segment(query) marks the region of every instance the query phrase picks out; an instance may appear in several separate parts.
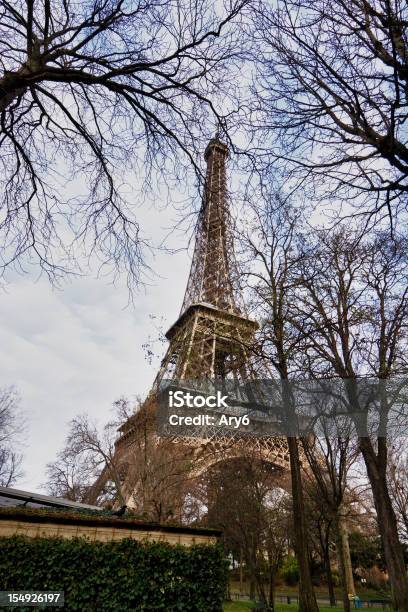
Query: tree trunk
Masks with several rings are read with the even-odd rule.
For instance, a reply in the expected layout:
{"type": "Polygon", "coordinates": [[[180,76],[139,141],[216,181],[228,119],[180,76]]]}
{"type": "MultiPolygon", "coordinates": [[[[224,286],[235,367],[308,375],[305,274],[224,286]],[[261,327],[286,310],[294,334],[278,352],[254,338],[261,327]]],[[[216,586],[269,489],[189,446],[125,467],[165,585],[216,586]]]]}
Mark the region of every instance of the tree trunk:
{"type": "Polygon", "coordinates": [[[226,588],[225,597],[226,601],[232,601],[231,598],[230,581],[228,578],[226,584],[226,588]]]}
{"type": "Polygon", "coordinates": [[[398,535],[397,522],[388,490],[386,475],[386,452],[382,453],[382,457],[377,457],[369,437],[361,437],[358,442],[366,465],[368,477],[371,485],[377,516],[391,588],[392,601],[394,610],[400,612],[408,612],[408,578],[404,560],[403,551],[398,535]]]}
{"type": "Polygon", "coordinates": [[[243,594],[243,556],[242,547],[240,550],[239,570],[239,578],[240,586],[239,590],[240,596],[243,594]]]}
{"type": "MultiPolygon", "coordinates": [[[[349,539],[347,527],[345,524],[344,515],[340,514],[339,517],[339,521],[340,535],[342,542],[342,550],[346,583],[347,591],[349,595],[355,596],[355,589],[349,544],[349,539]]],[[[343,511],[340,508],[340,513],[343,511]]]]}
{"type": "Polygon", "coordinates": [[[250,600],[255,600],[256,588],[256,582],[254,578],[252,570],[251,569],[249,579],[250,577],[250,595],[249,593],[250,600]]]}
{"type": "Polygon", "coordinates": [[[267,594],[265,588],[264,580],[262,575],[259,570],[259,567],[255,567],[255,578],[258,592],[260,601],[266,608],[267,606],[267,594]]]}
{"type": "Polygon", "coordinates": [[[330,560],[330,556],[329,545],[327,541],[326,541],[323,547],[323,560],[325,568],[327,584],[328,588],[330,603],[331,608],[336,605],[336,601],[334,587],[332,571],[330,560]]]}
{"type": "Polygon", "coordinates": [[[272,567],[270,572],[269,581],[269,608],[271,612],[274,612],[275,608],[274,604],[275,594],[275,581],[276,567],[272,567]]]}
{"type": "Polygon", "coordinates": [[[290,459],[293,511],[294,523],[295,545],[296,554],[299,566],[299,612],[318,612],[318,608],[313,588],[310,567],[307,533],[305,520],[304,501],[301,477],[301,470],[298,445],[296,437],[287,437],[290,459]]]}
{"type": "Polygon", "coordinates": [[[345,612],[350,612],[349,586],[348,584],[346,567],[345,558],[345,552],[343,547],[344,543],[342,535],[342,529],[340,516],[338,514],[335,518],[335,534],[337,554],[340,574],[342,583],[343,605],[345,612]]]}

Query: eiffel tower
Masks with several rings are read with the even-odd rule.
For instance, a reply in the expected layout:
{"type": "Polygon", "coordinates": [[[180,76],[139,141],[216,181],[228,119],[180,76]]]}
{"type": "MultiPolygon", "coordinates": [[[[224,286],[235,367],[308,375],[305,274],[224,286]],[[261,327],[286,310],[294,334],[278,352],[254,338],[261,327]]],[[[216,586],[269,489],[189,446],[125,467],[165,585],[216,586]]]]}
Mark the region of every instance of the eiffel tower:
{"type": "Polygon", "coordinates": [[[169,346],[155,382],[156,387],[163,379],[189,380],[218,377],[244,380],[251,377],[249,356],[246,347],[250,345],[258,325],[244,314],[243,304],[239,303],[238,276],[235,261],[226,184],[226,162],[229,148],[217,138],[209,142],[204,155],[207,165],[203,202],[198,223],[196,242],[189,278],[179,318],[166,334],[169,346]]]}
{"type": "MultiPolygon", "coordinates": [[[[142,428],[152,430],[157,407],[157,395],[163,381],[181,381],[209,379],[230,380],[241,384],[256,378],[252,362],[250,351],[258,324],[247,316],[239,288],[239,279],[235,260],[226,177],[226,162],[229,154],[228,147],[217,136],[208,143],[204,156],[207,167],[203,198],[197,225],[195,247],[188,282],[179,317],[166,333],[169,345],[150,393],[137,413],[120,428],[120,436],[116,442],[115,461],[120,467],[124,501],[131,507],[131,496],[137,494],[135,470],[131,467],[135,462],[135,441],[142,428]]],[[[209,433],[205,439],[198,437],[174,436],[171,441],[172,448],[181,450],[183,456],[190,455],[193,471],[196,475],[223,457],[239,457],[250,451],[256,450],[269,462],[285,471],[290,467],[285,439],[268,437],[237,440],[231,444],[231,439],[213,438],[209,433]]],[[[92,488],[88,497],[89,503],[95,503],[99,493],[110,475],[106,469],[92,488]]],[[[160,445],[160,437],[155,435],[156,445],[160,445]]]]}

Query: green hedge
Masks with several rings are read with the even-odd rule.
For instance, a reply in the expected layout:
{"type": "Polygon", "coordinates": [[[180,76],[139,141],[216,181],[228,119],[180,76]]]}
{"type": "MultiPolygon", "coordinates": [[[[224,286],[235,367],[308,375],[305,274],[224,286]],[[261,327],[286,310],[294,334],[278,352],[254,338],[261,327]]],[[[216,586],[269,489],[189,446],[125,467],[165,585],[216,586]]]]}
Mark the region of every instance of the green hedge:
{"type": "Polygon", "coordinates": [[[143,543],[127,539],[115,542],[90,542],[85,539],[63,539],[59,538],[35,539],[15,536],[8,538],[0,538],[0,590],[36,590],[65,591],[65,610],[97,611],[120,611],[133,610],[154,611],[158,610],[190,612],[216,612],[222,610],[222,602],[225,592],[227,568],[220,545],[197,545],[189,548],[161,543],[143,543]]]}

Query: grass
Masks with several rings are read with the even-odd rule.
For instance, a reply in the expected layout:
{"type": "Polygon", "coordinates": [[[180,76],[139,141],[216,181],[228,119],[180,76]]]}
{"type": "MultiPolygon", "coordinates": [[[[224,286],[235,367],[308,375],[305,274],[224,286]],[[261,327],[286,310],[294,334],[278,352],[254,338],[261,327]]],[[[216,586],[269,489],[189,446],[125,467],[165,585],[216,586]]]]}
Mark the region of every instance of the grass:
{"type": "MultiPolygon", "coordinates": [[[[363,588],[359,585],[356,585],[358,596],[359,594],[360,599],[376,599],[390,596],[388,595],[380,594],[379,592],[369,588],[363,588]]],[[[298,586],[277,585],[275,591],[276,596],[283,595],[291,595],[298,596],[298,586]]],[[[327,587],[321,586],[314,587],[314,591],[317,597],[328,598],[328,592],[327,587]]],[[[230,580],[230,588],[231,592],[240,592],[239,582],[235,580],[230,580]]],[[[335,587],[336,598],[341,602],[342,596],[342,589],[339,587],[335,587]]],[[[249,583],[244,581],[244,587],[243,592],[249,595],[249,583]]]]}
{"type": "MultiPolygon", "coordinates": [[[[239,601],[235,602],[226,602],[223,608],[223,612],[247,612],[252,609],[252,603],[248,601],[239,601]]],[[[284,604],[276,603],[275,608],[276,612],[295,612],[299,609],[297,604],[284,604]]],[[[320,612],[333,612],[333,610],[341,610],[342,608],[319,607],[320,612]]]]}
{"type": "Polygon", "coordinates": [[[251,610],[250,603],[245,601],[238,601],[236,602],[226,602],[223,607],[223,612],[246,612],[249,610],[251,610]]]}

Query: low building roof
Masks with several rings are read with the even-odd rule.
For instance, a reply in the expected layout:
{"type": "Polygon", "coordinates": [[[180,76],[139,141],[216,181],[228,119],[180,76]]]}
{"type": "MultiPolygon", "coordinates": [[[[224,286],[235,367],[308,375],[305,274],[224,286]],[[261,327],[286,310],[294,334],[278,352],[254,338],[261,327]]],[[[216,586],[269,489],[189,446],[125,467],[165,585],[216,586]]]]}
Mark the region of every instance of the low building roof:
{"type": "Polygon", "coordinates": [[[86,509],[95,511],[102,510],[100,507],[81,503],[61,498],[51,496],[41,493],[30,492],[9,487],[0,487],[0,507],[14,507],[21,506],[33,508],[49,507],[58,508],[86,509]]]}

